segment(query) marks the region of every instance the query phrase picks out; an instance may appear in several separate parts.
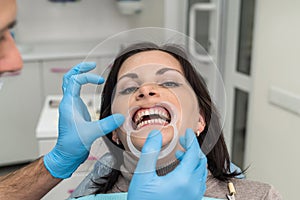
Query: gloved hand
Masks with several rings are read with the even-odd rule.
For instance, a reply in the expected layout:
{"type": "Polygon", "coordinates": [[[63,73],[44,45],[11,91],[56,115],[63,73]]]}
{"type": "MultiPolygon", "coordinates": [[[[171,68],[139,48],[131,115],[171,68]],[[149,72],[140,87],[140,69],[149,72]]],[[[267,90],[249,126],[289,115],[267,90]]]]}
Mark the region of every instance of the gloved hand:
{"type": "Polygon", "coordinates": [[[149,135],[143,147],[141,156],[129,187],[128,196],[127,200],[161,200],[165,199],[180,200],[184,199],[193,200],[197,200],[202,199],[206,189],[207,167],[207,160],[205,156],[202,152],[197,141],[194,133],[191,129],[187,129],[185,136],[180,138],[180,144],[187,150],[184,153],[180,151],[176,152],[176,156],[180,161],[179,165],[171,172],[164,176],[157,176],[155,169],[156,163],[162,144],[162,134],[158,131],[152,131],[149,135]]]}
{"type": "Polygon", "coordinates": [[[80,63],[69,71],[64,77],[62,87],[64,95],[59,106],[59,136],[56,144],[52,151],[44,156],[44,164],[53,177],[64,179],[70,177],[75,170],[87,159],[91,145],[98,138],[112,131],[120,126],[124,121],[124,116],[120,114],[115,114],[104,119],[92,122],[86,106],[80,97],[81,85],[89,83],[96,84],[100,84],[104,82],[103,78],[94,74],[89,74],[85,73],[95,68],[97,63],[80,63]]]}

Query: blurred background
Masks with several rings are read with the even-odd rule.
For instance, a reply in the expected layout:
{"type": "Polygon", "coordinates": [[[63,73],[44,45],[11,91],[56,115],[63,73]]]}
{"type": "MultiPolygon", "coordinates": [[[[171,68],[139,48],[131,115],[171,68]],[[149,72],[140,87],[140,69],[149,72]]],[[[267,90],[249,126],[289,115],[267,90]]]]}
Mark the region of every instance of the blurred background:
{"type": "MultiPolygon", "coordinates": [[[[300,77],[300,1],[294,0],[131,0],[18,0],[17,25],[12,31],[24,61],[24,67],[22,72],[9,75],[3,78],[5,83],[0,92],[0,121],[1,125],[0,156],[0,175],[8,173],[48,152],[54,146],[57,136],[57,106],[61,97],[61,82],[63,74],[76,64],[84,60],[90,50],[101,41],[122,31],[140,27],[165,27],[185,33],[200,43],[217,64],[225,84],[227,97],[224,133],[233,162],[242,168],[247,168],[247,178],[272,184],[283,195],[284,199],[298,199],[297,187],[300,176],[297,169],[300,164],[300,77]]],[[[67,197],[90,169],[95,159],[91,156],[83,166],[70,179],[66,180],[43,199],[63,198],[67,197]]],[[[108,49],[92,56],[98,63],[107,63],[113,52],[120,49],[108,49]]],[[[191,45],[190,51],[204,63],[207,57],[191,45]]],[[[90,108],[95,103],[88,95],[85,100],[90,108]]],[[[216,84],[206,77],[209,85],[216,84]]],[[[96,119],[98,113],[91,113],[96,119]]]]}

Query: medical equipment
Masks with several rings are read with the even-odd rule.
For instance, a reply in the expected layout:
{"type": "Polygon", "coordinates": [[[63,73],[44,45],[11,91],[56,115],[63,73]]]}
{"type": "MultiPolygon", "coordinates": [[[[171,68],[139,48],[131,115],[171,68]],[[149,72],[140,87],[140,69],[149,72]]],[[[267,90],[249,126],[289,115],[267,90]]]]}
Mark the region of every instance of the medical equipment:
{"type": "Polygon", "coordinates": [[[143,5],[141,0],[118,0],[117,3],[117,5],[121,13],[125,15],[131,15],[140,13],[142,11],[143,5]]]}
{"type": "Polygon", "coordinates": [[[226,196],[228,200],[235,200],[236,191],[234,186],[232,182],[229,182],[228,185],[229,194],[226,195],[226,196]]]}

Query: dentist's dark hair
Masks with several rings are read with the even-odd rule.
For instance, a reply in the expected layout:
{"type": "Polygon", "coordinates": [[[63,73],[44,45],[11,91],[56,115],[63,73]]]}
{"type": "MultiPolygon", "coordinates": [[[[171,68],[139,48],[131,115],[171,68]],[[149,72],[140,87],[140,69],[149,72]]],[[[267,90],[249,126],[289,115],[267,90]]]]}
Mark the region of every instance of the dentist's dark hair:
{"type": "MultiPolygon", "coordinates": [[[[201,113],[204,118],[206,123],[206,127],[197,139],[202,148],[209,148],[212,150],[207,154],[208,168],[215,178],[222,181],[226,181],[242,173],[235,172],[231,172],[230,167],[230,159],[229,155],[222,131],[222,128],[219,121],[219,116],[215,106],[212,101],[203,78],[194,68],[188,59],[184,49],[177,45],[169,44],[161,46],[148,42],[146,43],[141,43],[135,44],[123,50],[116,58],[113,63],[105,84],[103,90],[101,99],[100,120],[110,115],[111,115],[111,100],[113,96],[113,92],[117,82],[118,73],[124,61],[131,56],[141,52],[157,50],[165,52],[171,55],[178,60],[182,67],[185,76],[195,93],[198,101],[199,106],[201,109],[201,113]],[[213,147],[202,146],[204,139],[211,141],[217,141],[213,147]]],[[[105,193],[111,189],[117,181],[120,171],[117,170],[122,163],[117,162],[112,171],[107,177],[107,182],[99,186],[97,193],[105,193]]],[[[118,154],[110,147],[112,143],[117,145],[112,139],[112,132],[106,135],[107,139],[104,140],[114,156],[115,156],[117,161],[122,161],[122,155],[118,154]]],[[[118,145],[119,147],[124,149],[123,145],[118,145]]]]}

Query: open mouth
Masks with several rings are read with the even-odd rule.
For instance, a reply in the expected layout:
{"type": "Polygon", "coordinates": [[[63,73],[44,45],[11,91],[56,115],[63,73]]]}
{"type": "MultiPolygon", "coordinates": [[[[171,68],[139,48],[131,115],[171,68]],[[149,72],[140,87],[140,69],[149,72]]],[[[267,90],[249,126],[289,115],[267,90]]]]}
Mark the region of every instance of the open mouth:
{"type": "Polygon", "coordinates": [[[155,107],[145,108],[141,108],[136,111],[133,115],[132,120],[133,124],[133,128],[136,130],[138,130],[143,127],[149,125],[158,125],[165,126],[171,123],[171,115],[169,111],[165,107],[161,106],[153,106],[155,107]]]}

